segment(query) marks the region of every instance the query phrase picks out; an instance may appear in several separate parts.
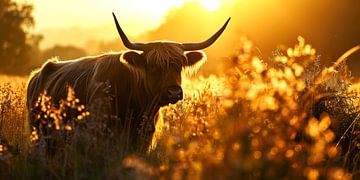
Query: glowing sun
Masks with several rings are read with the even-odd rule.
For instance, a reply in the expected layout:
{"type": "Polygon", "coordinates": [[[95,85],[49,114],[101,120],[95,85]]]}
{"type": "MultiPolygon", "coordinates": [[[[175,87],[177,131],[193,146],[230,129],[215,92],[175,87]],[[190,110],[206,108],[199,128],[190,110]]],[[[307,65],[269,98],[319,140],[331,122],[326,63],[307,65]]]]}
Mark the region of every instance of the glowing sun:
{"type": "Polygon", "coordinates": [[[200,4],[206,8],[207,10],[211,11],[218,10],[220,6],[221,0],[198,0],[200,4]]]}

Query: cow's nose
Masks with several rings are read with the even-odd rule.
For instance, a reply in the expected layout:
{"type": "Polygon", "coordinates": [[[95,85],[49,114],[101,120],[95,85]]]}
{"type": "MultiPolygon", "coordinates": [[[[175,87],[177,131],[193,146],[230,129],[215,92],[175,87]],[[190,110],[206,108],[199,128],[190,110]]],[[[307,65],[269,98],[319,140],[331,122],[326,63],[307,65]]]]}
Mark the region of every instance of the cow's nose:
{"type": "Polygon", "coordinates": [[[177,101],[182,99],[183,98],[183,94],[182,89],[180,86],[172,86],[168,88],[167,89],[167,94],[168,98],[171,102],[172,103],[176,103],[177,101]]]}

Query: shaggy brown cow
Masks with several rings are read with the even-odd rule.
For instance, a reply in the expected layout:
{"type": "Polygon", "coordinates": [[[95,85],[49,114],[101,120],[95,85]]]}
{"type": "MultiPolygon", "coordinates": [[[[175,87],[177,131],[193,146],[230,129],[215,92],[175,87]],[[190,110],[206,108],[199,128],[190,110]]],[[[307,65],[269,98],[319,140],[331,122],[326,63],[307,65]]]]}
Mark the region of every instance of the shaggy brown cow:
{"type": "Polygon", "coordinates": [[[106,97],[111,96],[110,105],[106,112],[106,114],[120,118],[121,126],[129,126],[131,145],[136,148],[140,145],[147,146],[151,142],[152,136],[155,130],[156,119],[159,108],[170,103],[175,103],[183,98],[183,92],[181,86],[181,72],[184,67],[197,67],[205,61],[204,53],[194,50],[200,50],[212,45],[222,33],[226,27],[230,19],[228,19],[221,29],[206,41],[198,43],[180,43],[164,41],[145,43],[134,43],[129,40],[121,28],[113,12],[114,20],[119,34],[124,44],[128,49],[137,51],[127,51],[118,53],[106,54],[94,57],[86,57],[75,60],[65,61],[49,61],[44,64],[40,70],[34,72],[28,84],[27,91],[27,104],[30,127],[35,127],[34,116],[34,105],[40,93],[46,90],[47,94],[51,96],[54,102],[58,102],[61,99],[65,98],[67,93],[67,84],[74,88],[77,98],[89,109],[90,113],[100,105],[100,101],[106,97]]]}

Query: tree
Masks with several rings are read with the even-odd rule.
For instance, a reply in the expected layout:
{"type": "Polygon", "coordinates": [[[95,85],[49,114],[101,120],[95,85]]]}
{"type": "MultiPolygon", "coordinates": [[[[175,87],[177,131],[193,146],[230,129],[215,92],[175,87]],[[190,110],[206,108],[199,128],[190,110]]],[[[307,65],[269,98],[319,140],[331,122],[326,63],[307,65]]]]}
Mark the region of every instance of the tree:
{"type": "Polygon", "coordinates": [[[32,48],[28,41],[29,30],[34,24],[34,20],[32,16],[33,6],[28,4],[20,4],[11,0],[0,0],[0,73],[24,73],[26,69],[24,69],[31,59],[30,53],[32,48]]]}
{"type": "Polygon", "coordinates": [[[52,47],[43,51],[42,54],[42,59],[45,60],[54,57],[59,57],[60,60],[68,60],[82,57],[87,55],[86,51],[80,48],[73,46],[68,46],[56,45],[52,47]]]}

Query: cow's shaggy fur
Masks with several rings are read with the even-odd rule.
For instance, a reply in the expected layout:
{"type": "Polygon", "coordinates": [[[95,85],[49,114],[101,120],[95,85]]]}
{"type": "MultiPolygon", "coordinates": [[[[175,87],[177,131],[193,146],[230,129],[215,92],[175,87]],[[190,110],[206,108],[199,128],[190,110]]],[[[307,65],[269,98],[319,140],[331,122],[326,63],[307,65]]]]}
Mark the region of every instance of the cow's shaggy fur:
{"type": "Polygon", "coordinates": [[[28,83],[27,96],[27,107],[29,111],[28,115],[30,127],[35,127],[35,118],[34,105],[39,95],[45,91],[51,96],[54,102],[59,102],[59,100],[66,98],[68,86],[71,86],[74,90],[81,103],[85,105],[90,112],[98,105],[100,100],[105,98],[111,96],[109,108],[105,109],[103,113],[112,116],[119,117],[122,128],[130,128],[130,140],[133,148],[142,147],[147,147],[151,142],[152,136],[155,130],[156,119],[159,108],[171,102],[162,97],[167,87],[181,86],[181,72],[184,67],[196,68],[203,63],[205,59],[202,52],[196,52],[184,53],[177,43],[160,42],[153,43],[150,50],[140,53],[132,51],[125,51],[118,53],[111,53],[98,56],[86,57],[69,61],[60,61],[56,58],[49,60],[39,69],[33,72],[28,83]],[[109,86],[107,92],[104,91],[106,84],[109,86]]]}

